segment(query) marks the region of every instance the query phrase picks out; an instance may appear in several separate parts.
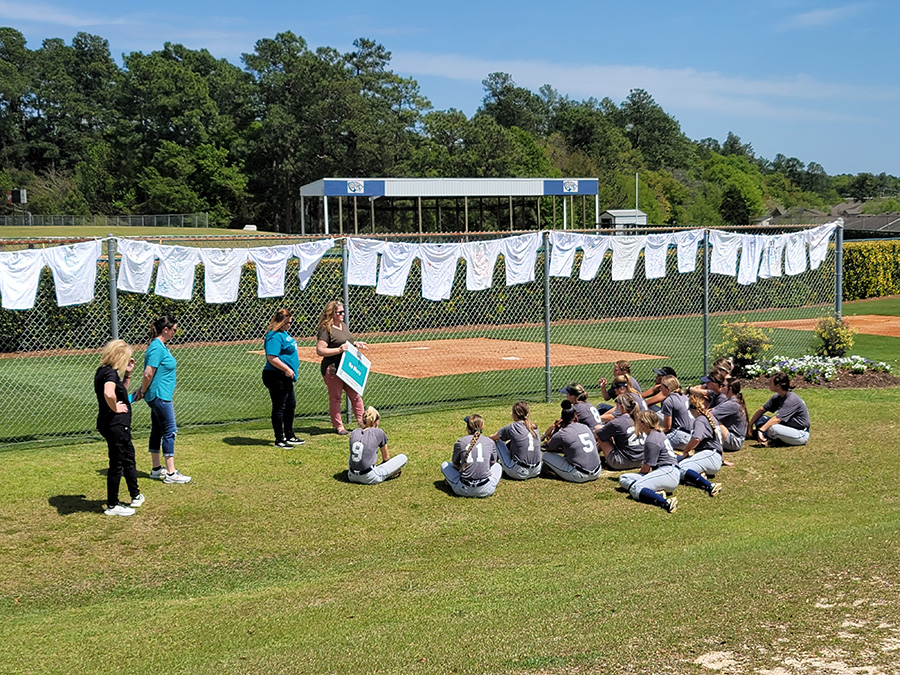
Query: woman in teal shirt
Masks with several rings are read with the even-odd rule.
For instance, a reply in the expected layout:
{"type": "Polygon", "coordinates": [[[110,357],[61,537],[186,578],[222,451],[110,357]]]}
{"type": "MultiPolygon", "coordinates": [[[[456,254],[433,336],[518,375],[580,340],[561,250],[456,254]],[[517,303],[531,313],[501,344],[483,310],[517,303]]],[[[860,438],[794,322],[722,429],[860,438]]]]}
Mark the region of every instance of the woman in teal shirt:
{"type": "Polygon", "coordinates": [[[262,380],[269,392],[272,404],[271,420],[275,437],[274,446],[287,449],[305,443],[294,434],[293,423],[295,408],[294,382],[296,381],[299,362],[295,339],[287,332],[292,322],[292,313],[286,309],[278,309],[268,325],[264,340],[266,360],[262,373],[262,380]]]}
{"type": "Polygon", "coordinates": [[[176,370],[177,362],[165,344],[177,333],[177,322],[172,316],[162,316],[152,322],[150,329],[151,341],[144,355],[144,370],[141,390],[141,394],[151,408],[151,430],[149,442],[149,450],[153,464],[150,476],[162,480],[166,483],[181,484],[190,482],[191,477],[180,474],[174,466],[174,445],[177,428],[172,400],[176,384],[176,370]],[[165,467],[160,464],[160,452],[163,456],[165,467]]]}

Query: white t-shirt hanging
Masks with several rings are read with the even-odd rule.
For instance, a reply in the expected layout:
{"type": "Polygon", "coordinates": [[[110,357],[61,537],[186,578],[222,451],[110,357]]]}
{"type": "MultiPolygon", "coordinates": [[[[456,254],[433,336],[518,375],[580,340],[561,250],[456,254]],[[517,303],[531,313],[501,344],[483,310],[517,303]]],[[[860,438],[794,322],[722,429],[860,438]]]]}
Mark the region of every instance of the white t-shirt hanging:
{"type": "Polygon", "coordinates": [[[195,269],[200,260],[198,249],[191,247],[160,245],[159,252],[160,263],[158,267],[155,288],[155,294],[177,300],[187,300],[191,298],[193,289],[195,269]]]}
{"type": "Polygon", "coordinates": [[[617,235],[610,238],[610,244],[612,251],[612,280],[617,281],[633,279],[636,265],[639,255],[646,242],[646,236],[633,236],[617,235]]]}
{"type": "Polygon", "coordinates": [[[462,244],[463,257],[467,263],[467,289],[471,291],[483,290],[491,287],[493,278],[494,267],[501,248],[501,239],[470,242],[462,244]]]}
{"type": "Polygon", "coordinates": [[[579,273],[579,278],[585,281],[589,281],[594,279],[610,247],[610,241],[611,237],[608,235],[584,235],[582,245],[584,253],[579,273]]]}
{"type": "Polygon", "coordinates": [[[348,285],[375,286],[377,281],[377,255],[383,251],[385,245],[385,241],[367,239],[349,238],[345,240],[348,250],[348,266],[347,281],[348,285]]]}
{"type": "Polygon", "coordinates": [[[550,233],[549,238],[552,249],[549,270],[549,276],[570,277],[571,275],[577,248],[581,246],[585,236],[580,233],[566,232],[555,230],[550,233]]]}
{"type": "Polygon", "coordinates": [[[764,239],[760,235],[746,234],[742,234],[741,253],[737,278],[737,283],[741,285],[748,285],[756,283],[762,254],[765,243],[764,239]]]}
{"type": "Polygon", "coordinates": [[[501,240],[501,252],[503,253],[506,271],[506,282],[507,286],[533,282],[535,278],[535,266],[538,250],[541,244],[541,232],[536,232],[528,234],[508,237],[501,240]]]}
{"type": "Polygon", "coordinates": [[[403,295],[411,266],[414,260],[419,254],[419,245],[414,243],[392,242],[387,244],[382,253],[380,269],[377,282],[376,293],[383,295],[398,296],[403,295]]]}
{"type": "Polygon", "coordinates": [[[827,255],[829,241],[837,226],[837,222],[833,222],[811,229],[806,232],[809,249],[809,265],[811,270],[817,270],[827,255]]]}
{"type": "Polygon", "coordinates": [[[461,244],[421,244],[419,254],[421,269],[422,298],[435,301],[445,300],[450,298],[455,277],[458,261],[462,253],[461,244]]]}
{"type": "Polygon", "coordinates": [[[762,239],[762,252],[758,275],[759,279],[765,279],[782,276],[782,257],[786,242],[785,235],[761,235],[762,239]]]}
{"type": "Polygon", "coordinates": [[[807,239],[805,230],[785,235],[786,246],[785,247],[785,273],[788,275],[797,275],[806,271],[807,267],[807,259],[806,255],[807,239]]]}
{"type": "Polygon", "coordinates": [[[120,258],[116,285],[118,290],[127,292],[148,293],[155,264],[155,260],[158,256],[159,245],[146,241],[117,238],[116,243],[120,258]]]}
{"type": "Polygon", "coordinates": [[[0,297],[3,309],[12,310],[21,310],[32,309],[35,303],[37,290],[39,285],[41,272],[45,264],[45,260],[42,249],[27,249],[18,251],[0,252],[0,297]]]}
{"type": "Polygon", "coordinates": [[[300,289],[305,290],[311,277],[323,256],[334,246],[335,240],[332,238],[303,243],[294,245],[294,254],[299,260],[298,276],[300,289]]]}
{"type": "Polygon", "coordinates": [[[674,241],[674,237],[670,234],[652,234],[647,236],[644,251],[645,273],[645,278],[650,279],[661,278],[666,276],[666,265],[668,248],[674,241]]]}
{"type": "Polygon", "coordinates": [[[710,258],[710,272],[735,277],[736,273],[738,251],[741,244],[741,235],[737,233],[727,232],[719,230],[711,230],[709,234],[712,251],[710,258]]]}
{"type": "Polygon", "coordinates": [[[255,264],[258,288],[257,292],[258,298],[275,297],[280,297],[284,295],[286,265],[288,260],[294,253],[295,245],[277,245],[266,247],[253,247],[248,249],[248,259],[255,264]]]}
{"type": "Polygon", "coordinates": [[[217,248],[200,248],[199,252],[204,268],[205,301],[210,304],[232,303],[237,300],[242,268],[248,257],[247,249],[217,248]]]}
{"type": "Polygon", "coordinates": [[[45,261],[53,272],[57,302],[60,307],[87,303],[93,301],[94,297],[97,268],[97,261],[102,249],[102,241],[96,240],[71,245],[55,247],[44,250],[45,261]]]}
{"type": "Polygon", "coordinates": [[[704,230],[700,229],[681,231],[674,233],[675,242],[677,246],[678,269],[679,273],[688,273],[696,271],[697,257],[697,249],[704,236],[704,230]]]}

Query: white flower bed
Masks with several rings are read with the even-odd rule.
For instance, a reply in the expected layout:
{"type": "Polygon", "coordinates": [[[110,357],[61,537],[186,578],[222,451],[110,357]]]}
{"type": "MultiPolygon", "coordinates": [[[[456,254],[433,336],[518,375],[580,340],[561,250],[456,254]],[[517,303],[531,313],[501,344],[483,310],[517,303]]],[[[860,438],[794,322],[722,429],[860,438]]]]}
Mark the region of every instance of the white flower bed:
{"type": "Polygon", "coordinates": [[[842,369],[855,373],[863,373],[869,371],[892,373],[892,367],[884,362],[876,362],[857,355],[846,357],[823,357],[810,355],[798,358],[790,358],[778,356],[748,366],[746,370],[749,377],[768,377],[783,371],[793,376],[802,376],[811,381],[832,381],[842,369]]]}

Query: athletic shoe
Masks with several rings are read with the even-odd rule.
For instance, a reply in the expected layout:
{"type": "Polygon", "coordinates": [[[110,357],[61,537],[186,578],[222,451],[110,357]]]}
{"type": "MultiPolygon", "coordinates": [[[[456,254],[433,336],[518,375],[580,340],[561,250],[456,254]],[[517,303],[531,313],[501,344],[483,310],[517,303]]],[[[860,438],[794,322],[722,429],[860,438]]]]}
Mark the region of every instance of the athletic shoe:
{"type": "Polygon", "coordinates": [[[384,480],[390,480],[395,479],[400,477],[402,473],[402,469],[398,469],[393,473],[386,477],[384,480]]]}
{"type": "Polygon", "coordinates": [[[162,480],[165,476],[166,471],[164,467],[159,468],[161,469],[151,469],[150,476],[151,479],[157,479],[162,480]]]}
{"type": "Polygon", "coordinates": [[[276,441],[272,446],[277,447],[283,449],[292,449],[294,446],[290,443],[286,441],[276,441]]]}
{"type": "Polygon", "coordinates": [[[341,428],[336,430],[336,434],[344,436],[345,435],[349,435],[350,432],[346,429],[345,428],[341,428]]]}
{"type": "Polygon", "coordinates": [[[711,483],[711,487],[707,490],[710,497],[715,497],[720,493],[721,487],[721,483],[711,483]]]}
{"type": "Polygon", "coordinates": [[[188,483],[192,480],[190,476],[185,476],[181,474],[177,470],[170,474],[166,474],[163,480],[164,483],[171,484],[181,484],[188,483]]]}
{"type": "Polygon", "coordinates": [[[663,499],[667,499],[667,494],[665,490],[658,490],[656,491],[663,499]]]}
{"type": "Polygon", "coordinates": [[[295,436],[291,436],[293,437],[286,439],[287,443],[293,446],[299,446],[305,444],[305,440],[299,438],[295,436]]]}
{"type": "Polygon", "coordinates": [[[677,498],[674,496],[666,500],[666,509],[668,513],[674,513],[677,509],[677,498]]]}
{"type": "Polygon", "coordinates": [[[121,516],[125,517],[130,516],[135,514],[135,509],[124,505],[125,504],[118,504],[112,508],[108,508],[103,512],[107,515],[112,516],[121,516]]]}
{"type": "Polygon", "coordinates": [[[137,497],[133,498],[129,506],[131,508],[135,508],[139,507],[143,504],[145,500],[145,496],[143,494],[139,494],[137,497]]]}

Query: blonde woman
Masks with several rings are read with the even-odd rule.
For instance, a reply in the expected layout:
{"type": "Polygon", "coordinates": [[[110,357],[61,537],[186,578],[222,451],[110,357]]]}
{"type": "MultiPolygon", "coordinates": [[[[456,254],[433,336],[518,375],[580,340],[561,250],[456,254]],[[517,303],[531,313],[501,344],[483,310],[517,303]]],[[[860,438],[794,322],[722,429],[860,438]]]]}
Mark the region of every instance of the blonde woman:
{"type": "Polygon", "coordinates": [[[673,492],[680,483],[680,475],[677,458],[670,443],[660,428],[659,418],[654,411],[642,411],[635,416],[635,431],[644,438],[644,453],[643,462],[638,473],[627,473],[620,476],[619,482],[622,487],[628,490],[634,499],[641,502],[655,505],[671,513],[677,509],[677,498],[664,496],[666,492],[673,492]]]}
{"type": "Polygon", "coordinates": [[[407,455],[399,454],[392,458],[388,450],[388,438],[384,431],[379,428],[380,415],[376,408],[369,406],[363,414],[363,425],[353,430],[349,438],[350,449],[348,478],[351,482],[363,484],[376,484],[399,476],[402,468],[408,461],[407,455]],[[382,464],[376,464],[379,449],[381,454],[382,464]]]}
{"type": "Polygon", "coordinates": [[[495,442],[504,474],[513,480],[524,480],[539,476],[542,466],[541,440],[537,426],[530,418],[530,405],[524,401],[517,401],[512,408],[512,422],[489,437],[495,442]]]}
{"type": "Polygon", "coordinates": [[[318,356],[322,357],[320,371],[327,388],[329,397],[329,412],[333,428],[337,434],[346,435],[350,433],[344,426],[342,418],[341,405],[342,392],[346,392],[347,397],[358,425],[363,426],[364,403],[361,396],[339,378],[336,373],[343,353],[348,349],[347,344],[354,344],[358,349],[368,350],[368,344],[354,339],[344,319],[345,311],[342,302],[330,301],[324,307],[319,317],[316,350],[318,356]]]}
{"type": "Polygon", "coordinates": [[[679,469],[682,483],[703,490],[711,497],[717,496],[722,488],[719,483],[710,482],[706,476],[715,476],[723,466],[722,430],[720,425],[708,409],[705,399],[692,394],[689,398],[689,410],[694,420],[691,439],[684,449],[683,457],[679,462],[679,469]]]}
{"type": "Polygon", "coordinates": [[[467,430],[467,434],[456,441],[450,462],[444,462],[441,466],[441,470],[447,483],[457,496],[481,498],[488,497],[494,493],[502,475],[502,470],[499,464],[496,446],[490,436],[483,435],[484,421],[480,415],[472,414],[464,418],[467,430]]]}
{"type": "Polygon", "coordinates": [[[135,364],[132,347],[122,340],[114,340],[107,344],[101,354],[100,365],[95,374],[94,387],[98,404],[97,429],[107,442],[109,463],[107,478],[107,507],[103,513],[112,516],[131,516],[145,500],[138,486],[135,455],[131,432],[132,407],[127,390],[135,364]],[[118,497],[121,479],[124,475],[130,495],[129,504],[120,504],[118,497]]]}

